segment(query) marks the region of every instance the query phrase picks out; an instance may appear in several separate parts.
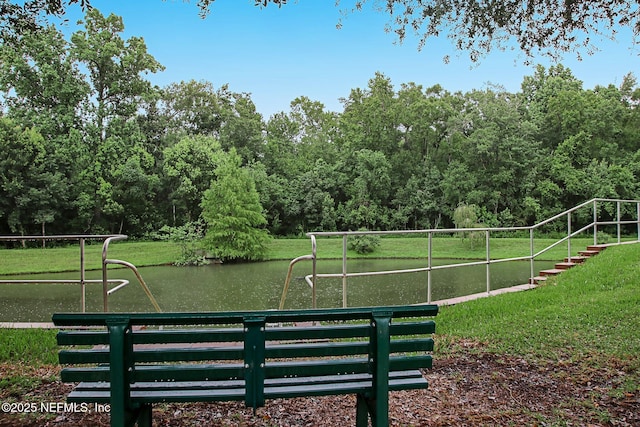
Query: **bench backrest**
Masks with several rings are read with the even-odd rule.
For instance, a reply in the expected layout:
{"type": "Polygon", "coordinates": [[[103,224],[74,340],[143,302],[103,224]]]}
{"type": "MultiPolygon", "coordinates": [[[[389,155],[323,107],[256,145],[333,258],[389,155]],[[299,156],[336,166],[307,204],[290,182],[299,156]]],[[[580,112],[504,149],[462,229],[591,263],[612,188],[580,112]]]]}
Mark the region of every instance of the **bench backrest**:
{"type": "Polygon", "coordinates": [[[52,321],[59,326],[100,328],[88,330],[61,330],[58,335],[58,345],[73,347],[60,350],[60,362],[65,365],[90,365],[62,369],[62,380],[66,382],[93,381],[110,381],[113,388],[122,388],[127,399],[129,383],[161,381],[243,380],[245,384],[245,404],[255,408],[264,405],[265,382],[271,379],[321,375],[339,375],[357,373],[372,374],[373,382],[384,389],[390,372],[431,367],[432,335],[435,330],[434,321],[428,318],[437,314],[438,308],[433,305],[339,309],[234,312],[230,313],[138,313],[118,314],[86,313],[55,314],[52,321]]]}

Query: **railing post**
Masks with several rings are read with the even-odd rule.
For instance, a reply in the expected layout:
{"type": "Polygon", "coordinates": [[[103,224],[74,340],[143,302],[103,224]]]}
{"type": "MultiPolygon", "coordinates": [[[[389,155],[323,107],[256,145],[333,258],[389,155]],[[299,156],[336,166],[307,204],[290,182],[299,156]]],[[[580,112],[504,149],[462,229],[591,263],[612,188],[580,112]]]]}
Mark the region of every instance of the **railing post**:
{"type": "Polygon", "coordinates": [[[598,223],[597,218],[598,220],[597,209],[597,199],[594,199],[593,214],[593,219],[594,229],[593,233],[594,233],[593,239],[594,241],[594,245],[597,245],[597,241],[598,223]]]}
{"type": "Polygon", "coordinates": [[[86,312],[86,294],[85,271],[85,239],[80,237],[79,241],[80,247],[80,276],[81,298],[81,310],[83,313],[86,312]]]}
{"type": "Polygon", "coordinates": [[[312,308],[317,308],[316,294],[317,276],[317,244],[315,235],[311,235],[312,245],[312,308]]]}
{"type": "Polygon", "coordinates": [[[529,230],[530,234],[530,278],[531,278],[535,277],[534,260],[534,229],[532,226],[529,230]]]}
{"type": "Polygon", "coordinates": [[[491,290],[490,281],[490,231],[486,229],[485,233],[486,247],[486,262],[487,260],[486,269],[486,289],[488,294],[489,294],[491,290]]]}
{"type": "Polygon", "coordinates": [[[637,240],[640,241],[640,202],[638,202],[637,205],[637,240]]]}
{"type": "Polygon", "coordinates": [[[107,238],[103,244],[102,261],[102,282],[103,304],[103,310],[105,313],[108,312],[108,288],[107,265],[107,250],[109,238],[108,240],[107,238]]]}
{"type": "Polygon", "coordinates": [[[347,235],[345,234],[343,235],[342,250],[342,303],[344,308],[348,307],[347,306],[347,235]]]}
{"type": "Polygon", "coordinates": [[[621,203],[619,199],[617,202],[617,243],[620,244],[621,242],[621,203]]]}
{"type": "Polygon", "coordinates": [[[567,241],[568,253],[567,257],[570,261],[572,255],[571,250],[571,243],[572,225],[572,221],[571,212],[570,210],[567,214],[567,228],[568,232],[567,237],[567,241]]]}

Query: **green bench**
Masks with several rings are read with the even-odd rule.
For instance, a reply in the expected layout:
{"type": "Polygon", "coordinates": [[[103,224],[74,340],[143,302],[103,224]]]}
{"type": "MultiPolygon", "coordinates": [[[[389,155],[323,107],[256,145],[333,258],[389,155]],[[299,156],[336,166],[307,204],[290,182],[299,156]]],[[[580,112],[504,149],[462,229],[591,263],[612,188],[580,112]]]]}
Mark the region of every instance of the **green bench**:
{"type": "Polygon", "coordinates": [[[53,323],[61,328],[58,338],[62,382],[78,383],[67,397],[68,402],[110,404],[111,426],[151,426],[152,404],[164,402],[190,402],[243,401],[247,407],[263,407],[266,399],[348,394],[356,394],[356,426],[368,426],[369,416],[373,426],[388,426],[388,391],[428,388],[420,369],[431,368],[435,323],[430,317],[438,313],[437,305],[417,305],[361,308],[200,313],[86,313],[53,314],[53,323]]]}

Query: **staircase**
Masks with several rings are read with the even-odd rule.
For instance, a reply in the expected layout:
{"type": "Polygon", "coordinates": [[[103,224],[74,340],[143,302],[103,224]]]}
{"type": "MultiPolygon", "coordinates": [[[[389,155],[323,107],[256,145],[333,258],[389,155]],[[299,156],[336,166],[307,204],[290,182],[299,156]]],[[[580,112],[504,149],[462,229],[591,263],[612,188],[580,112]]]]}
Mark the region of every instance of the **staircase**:
{"type": "Polygon", "coordinates": [[[609,246],[605,244],[588,246],[586,250],[580,251],[578,256],[573,256],[569,258],[565,258],[563,262],[556,263],[553,269],[549,269],[540,271],[539,275],[530,279],[530,284],[536,285],[544,282],[549,277],[555,276],[577,265],[582,263],[587,259],[598,254],[609,246]]]}

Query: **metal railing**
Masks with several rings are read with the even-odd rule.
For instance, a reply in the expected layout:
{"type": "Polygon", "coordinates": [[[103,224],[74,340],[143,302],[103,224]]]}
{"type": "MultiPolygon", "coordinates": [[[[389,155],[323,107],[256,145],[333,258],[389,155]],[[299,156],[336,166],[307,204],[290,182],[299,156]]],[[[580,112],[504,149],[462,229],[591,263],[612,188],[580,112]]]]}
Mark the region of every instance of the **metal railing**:
{"type": "Polygon", "coordinates": [[[291,279],[291,274],[295,264],[304,260],[312,260],[312,274],[303,277],[312,290],[312,307],[317,308],[316,290],[318,278],[342,278],[342,306],[347,308],[347,278],[354,277],[384,275],[427,271],[427,288],[426,303],[432,302],[432,272],[436,270],[482,265],[486,265],[486,294],[491,292],[491,283],[490,266],[497,263],[526,260],[530,261],[530,278],[534,277],[534,260],[560,244],[567,243],[567,259],[572,257],[571,239],[590,230],[593,235],[593,244],[597,246],[599,227],[616,225],[616,243],[622,244],[622,227],[626,225],[635,225],[637,239],[623,243],[634,243],[640,241],[640,200],[607,199],[595,198],[532,226],[512,227],[467,228],[384,231],[315,232],[307,233],[312,245],[312,253],[297,258],[291,261],[282,294],[279,307],[283,310],[291,279]],[[347,240],[349,236],[370,235],[427,235],[426,266],[411,269],[359,272],[349,273],[347,267],[347,240]],[[439,234],[454,235],[458,233],[483,233],[485,242],[485,260],[433,266],[433,236],[439,234]],[[492,259],[490,249],[491,233],[518,232],[529,233],[529,255],[510,258],[492,259]],[[342,237],[342,273],[317,273],[317,237],[342,237]],[[564,222],[566,222],[565,236],[535,253],[534,244],[536,235],[543,227],[564,222]],[[590,217],[590,222],[574,230],[574,216],[584,220],[590,217]],[[623,207],[631,219],[624,219],[623,207]],[[629,205],[633,205],[633,209],[629,209],[629,205]]]}
{"type": "Polygon", "coordinates": [[[104,312],[108,312],[108,300],[109,296],[128,285],[129,281],[125,279],[108,279],[108,264],[115,264],[124,266],[132,270],[144,291],[157,312],[162,312],[150,290],[137,269],[134,265],[125,261],[114,259],[109,259],[107,255],[110,242],[114,241],[128,239],[126,235],[53,235],[51,236],[0,236],[0,242],[15,242],[38,241],[61,241],[78,241],[80,248],[80,279],[59,279],[9,280],[0,280],[0,284],[32,284],[36,283],[45,284],[80,284],[80,304],[82,313],[86,311],[86,284],[93,283],[102,283],[102,288],[103,308],[104,312]],[[85,244],[87,240],[103,240],[102,255],[102,279],[86,279],[85,244]],[[110,284],[114,286],[110,288],[110,284]]]}

